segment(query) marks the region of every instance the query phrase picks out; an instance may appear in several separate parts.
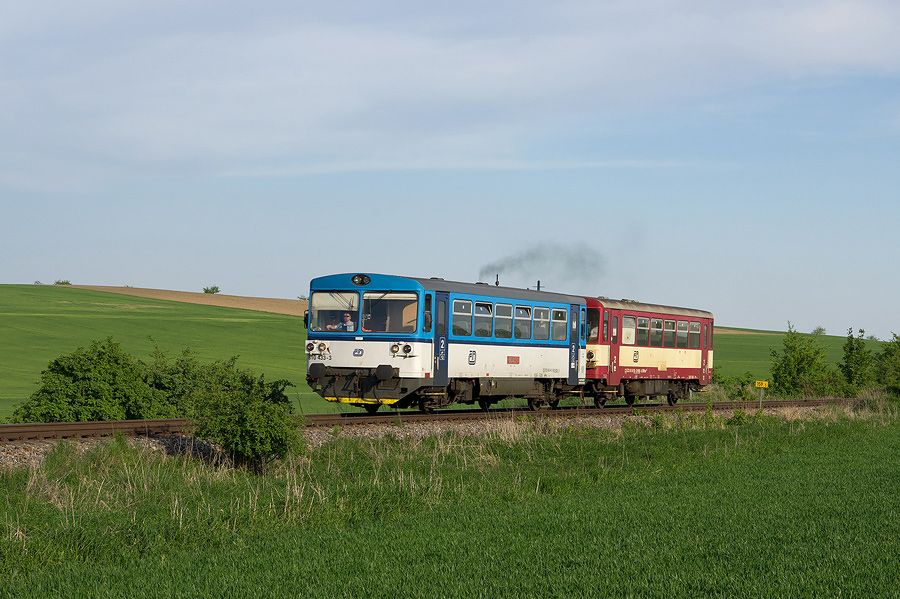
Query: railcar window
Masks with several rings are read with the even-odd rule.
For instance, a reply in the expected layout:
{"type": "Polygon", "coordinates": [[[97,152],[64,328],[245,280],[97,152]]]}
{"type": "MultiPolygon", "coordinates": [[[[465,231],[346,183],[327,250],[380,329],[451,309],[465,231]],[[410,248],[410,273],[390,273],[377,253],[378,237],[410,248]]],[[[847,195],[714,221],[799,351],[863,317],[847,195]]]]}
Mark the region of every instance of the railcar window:
{"type": "Polygon", "coordinates": [[[709,332],[708,347],[709,349],[713,349],[714,337],[714,323],[710,323],[709,328],[709,332]]]}
{"type": "Polygon", "coordinates": [[[676,321],[666,320],[664,323],[664,347],[676,347],[676,321]]]}
{"type": "Polygon", "coordinates": [[[609,315],[608,311],[603,310],[603,327],[602,338],[604,342],[608,340],[609,319],[609,315]]]}
{"type": "Polygon", "coordinates": [[[475,336],[486,337],[492,336],[493,309],[493,305],[488,303],[475,303],[475,313],[474,322],[475,336]]]}
{"type": "Polygon", "coordinates": [[[472,302],[465,300],[454,300],[453,305],[452,334],[460,336],[469,336],[472,332],[472,302]]]}
{"type": "Polygon", "coordinates": [[[551,339],[555,341],[563,341],[567,340],[568,311],[560,309],[552,309],[551,334],[551,339]]]}
{"type": "Polygon", "coordinates": [[[412,333],[417,329],[418,301],[418,295],[414,293],[386,292],[368,292],[363,294],[362,311],[362,330],[368,332],[412,333]]]}
{"type": "Polygon", "coordinates": [[[704,323],[703,328],[703,332],[702,339],[703,347],[708,348],[708,327],[704,323]]]}
{"type": "Polygon", "coordinates": [[[652,346],[658,347],[662,346],[663,328],[663,323],[662,319],[651,319],[650,344],[652,346]]]}
{"type": "Polygon", "coordinates": [[[688,321],[677,321],[677,348],[688,348],[688,321]]]}
{"type": "Polygon", "coordinates": [[[649,345],[649,318],[637,318],[637,330],[636,345],[649,345]]]}
{"type": "Polygon", "coordinates": [[[516,306],[515,310],[514,327],[515,339],[531,339],[532,335],[531,307],[516,306]]]}
{"type": "MultiPolygon", "coordinates": [[[[600,310],[594,309],[588,309],[587,315],[589,332],[587,341],[590,343],[597,343],[599,340],[599,332],[600,310]]],[[[604,322],[604,337],[605,335],[605,330],[607,326],[607,322],[604,322]]]]}
{"type": "Polygon", "coordinates": [[[619,330],[619,326],[618,322],[619,322],[618,316],[614,316],[613,319],[612,335],[612,339],[611,343],[614,344],[618,343],[619,330]]]}
{"type": "Polygon", "coordinates": [[[352,292],[326,292],[313,292],[310,303],[309,327],[311,331],[327,331],[354,332],[358,329],[359,301],[359,294],[352,292]],[[349,319],[343,315],[349,315],[349,319]]]}
{"type": "Polygon", "coordinates": [[[512,338],[512,306],[510,305],[497,304],[495,310],[495,336],[498,338],[512,338]]]}
{"type": "Polygon", "coordinates": [[[627,345],[634,345],[635,341],[635,337],[636,321],[635,317],[629,316],[623,316],[622,337],[622,344],[627,345]]]}
{"type": "Polygon", "coordinates": [[[428,333],[432,331],[432,294],[426,294],[425,299],[424,307],[424,311],[423,332],[428,333]]]}
{"type": "Polygon", "coordinates": [[[549,308],[543,307],[535,307],[533,311],[534,319],[534,325],[533,338],[536,340],[548,340],[550,337],[550,312],[549,308]]]}
{"type": "Polygon", "coordinates": [[[700,323],[692,322],[690,323],[689,342],[689,349],[700,349],[700,339],[701,327],[700,323]]]}

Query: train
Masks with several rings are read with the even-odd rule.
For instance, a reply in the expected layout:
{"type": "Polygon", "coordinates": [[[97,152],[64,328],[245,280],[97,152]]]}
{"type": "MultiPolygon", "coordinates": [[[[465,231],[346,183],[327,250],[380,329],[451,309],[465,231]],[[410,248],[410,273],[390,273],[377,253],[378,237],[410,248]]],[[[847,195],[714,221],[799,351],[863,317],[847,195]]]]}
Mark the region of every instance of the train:
{"type": "Polygon", "coordinates": [[[713,314],[708,311],[493,285],[372,273],[347,273],[317,277],[310,282],[309,309],[304,319],[307,330],[307,382],[324,400],[361,407],[373,414],[382,406],[430,411],[454,404],[476,404],[485,411],[498,401],[510,397],[524,399],[531,409],[556,408],[561,400],[572,395],[591,400],[598,408],[611,399],[623,398],[630,405],[641,396],[665,396],[671,406],[711,382],[713,363],[713,314]]]}

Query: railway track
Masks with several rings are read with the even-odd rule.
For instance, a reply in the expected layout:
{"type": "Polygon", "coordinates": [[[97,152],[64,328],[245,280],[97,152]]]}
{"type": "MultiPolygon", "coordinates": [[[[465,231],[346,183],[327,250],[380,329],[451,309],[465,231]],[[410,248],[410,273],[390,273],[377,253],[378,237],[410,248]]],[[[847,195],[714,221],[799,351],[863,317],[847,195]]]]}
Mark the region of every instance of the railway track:
{"type": "MultiPolygon", "coordinates": [[[[683,412],[712,410],[717,411],[742,409],[747,410],[759,409],[759,401],[748,402],[725,402],[717,404],[695,403],[685,403],[674,406],[651,403],[629,406],[613,406],[601,408],[578,406],[533,411],[527,408],[513,408],[493,409],[487,412],[477,409],[444,410],[432,413],[420,413],[408,411],[388,411],[374,415],[362,413],[325,414],[307,415],[305,421],[306,428],[319,427],[352,426],[379,424],[400,425],[404,423],[469,421],[506,418],[555,419],[657,412],[683,412]]],[[[0,424],[0,443],[39,440],[99,437],[121,434],[130,436],[189,433],[192,425],[188,419],[161,419],[90,422],[0,424]]],[[[762,408],[793,407],[815,407],[852,401],[844,398],[830,398],[813,400],[788,400],[766,401],[762,403],[762,408]]]]}

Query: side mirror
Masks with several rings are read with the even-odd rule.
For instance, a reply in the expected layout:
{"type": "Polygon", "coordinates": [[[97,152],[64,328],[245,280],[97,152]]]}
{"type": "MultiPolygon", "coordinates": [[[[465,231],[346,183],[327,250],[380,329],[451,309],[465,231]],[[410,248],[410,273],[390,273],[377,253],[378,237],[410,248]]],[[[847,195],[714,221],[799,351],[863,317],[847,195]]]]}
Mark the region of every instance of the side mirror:
{"type": "Polygon", "coordinates": [[[305,310],[303,318],[304,326],[304,327],[308,329],[309,327],[309,312],[305,310]]]}
{"type": "Polygon", "coordinates": [[[425,312],[424,315],[424,326],[425,332],[431,331],[432,323],[432,317],[431,312],[425,312]]]}

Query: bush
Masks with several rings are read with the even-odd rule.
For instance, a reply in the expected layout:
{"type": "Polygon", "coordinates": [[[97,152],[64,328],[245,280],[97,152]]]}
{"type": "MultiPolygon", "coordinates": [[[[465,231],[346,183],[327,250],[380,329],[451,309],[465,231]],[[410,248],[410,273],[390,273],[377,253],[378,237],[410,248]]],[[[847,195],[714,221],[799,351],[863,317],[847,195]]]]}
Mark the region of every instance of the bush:
{"type": "Polygon", "coordinates": [[[76,349],[73,353],[55,358],[42,373],[39,388],[13,414],[14,420],[22,422],[86,421],[175,417],[175,409],[167,400],[164,394],[150,386],[145,379],[145,369],[143,364],[126,353],[110,338],[92,342],[89,347],[76,349]]]}
{"type": "Polygon", "coordinates": [[[218,286],[214,285],[213,286],[205,287],[203,288],[203,292],[206,294],[217,294],[220,292],[220,288],[218,286]]]}
{"type": "Polygon", "coordinates": [[[750,401],[757,398],[754,392],[754,384],[756,377],[748,371],[739,376],[720,376],[716,370],[713,376],[713,382],[719,386],[726,399],[734,401],[750,401]]]}
{"type": "Polygon", "coordinates": [[[68,280],[55,280],[54,285],[62,286],[66,286],[71,285],[70,281],[68,280]]]}
{"type": "Polygon", "coordinates": [[[896,333],[892,333],[892,340],[884,344],[881,353],[878,358],[878,381],[895,394],[900,394],[900,337],[896,333]]]}
{"type": "Polygon", "coordinates": [[[859,329],[858,336],[854,337],[852,328],[850,328],[843,349],[843,357],[839,367],[845,379],[847,394],[855,397],[862,390],[875,382],[875,358],[871,351],[866,347],[864,329],[859,329]]]}
{"type": "Polygon", "coordinates": [[[804,335],[796,331],[789,322],[787,332],[784,336],[782,353],[772,349],[772,367],[773,391],[787,396],[806,395],[829,395],[838,393],[841,386],[838,372],[828,366],[825,351],[820,344],[817,335],[804,335]]]}
{"type": "Polygon", "coordinates": [[[298,424],[292,415],[292,407],[284,390],[293,384],[281,379],[266,384],[264,377],[236,368],[234,358],[228,361],[212,363],[206,370],[205,384],[198,389],[194,406],[195,436],[219,445],[240,465],[248,465],[259,471],[272,459],[284,457],[288,452],[299,447],[300,439],[298,424]]]}

